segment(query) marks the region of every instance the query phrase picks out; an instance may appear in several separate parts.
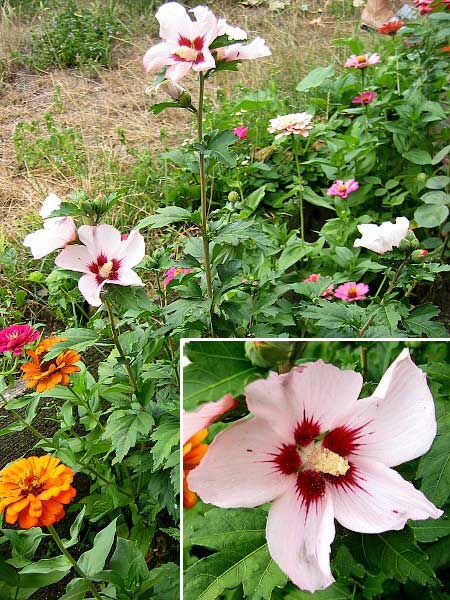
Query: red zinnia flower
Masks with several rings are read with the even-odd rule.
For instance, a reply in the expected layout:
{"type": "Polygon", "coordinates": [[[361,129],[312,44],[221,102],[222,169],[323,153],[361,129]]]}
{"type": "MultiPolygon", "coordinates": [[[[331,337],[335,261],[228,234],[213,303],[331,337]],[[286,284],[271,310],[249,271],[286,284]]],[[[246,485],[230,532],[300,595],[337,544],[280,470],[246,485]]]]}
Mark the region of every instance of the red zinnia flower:
{"type": "Polygon", "coordinates": [[[378,33],[382,35],[392,35],[398,32],[403,26],[403,21],[399,19],[396,20],[387,22],[381,25],[377,30],[378,33]]]}

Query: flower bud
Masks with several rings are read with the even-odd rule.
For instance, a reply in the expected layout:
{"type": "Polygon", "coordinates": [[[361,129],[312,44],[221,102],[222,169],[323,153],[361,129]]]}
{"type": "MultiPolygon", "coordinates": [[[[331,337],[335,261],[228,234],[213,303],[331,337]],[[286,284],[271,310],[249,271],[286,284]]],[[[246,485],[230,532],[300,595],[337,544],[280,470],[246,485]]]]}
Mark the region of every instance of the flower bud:
{"type": "Polygon", "coordinates": [[[228,195],[228,200],[232,203],[238,202],[240,199],[239,193],[236,191],[230,191],[228,195]]]}
{"type": "Polygon", "coordinates": [[[246,354],[253,365],[261,367],[272,367],[278,364],[284,363],[288,361],[292,353],[294,345],[294,342],[276,341],[271,342],[261,341],[246,341],[245,346],[246,354]]]}
{"type": "Polygon", "coordinates": [[[412,252],[411,256],[412,260],[416,262],[420,262],[426,259],[427,253],[428,255],[428,250],[424,249],[417,249],[412,252]]]}
{"type": "Polygon", "coordinates": [[[400,242],[399,249],[403,252],[407,253],[411,251],[411,242],[406,238],[400,242]]]}
{"type": "Polygon", "coordinates": [[[180,97],[187,91],[183,87],[172,81],[167,79],[166,79],[156,86],[156,91],[162,91],[166,93],[175,101],[179,101],[180,97]]]}

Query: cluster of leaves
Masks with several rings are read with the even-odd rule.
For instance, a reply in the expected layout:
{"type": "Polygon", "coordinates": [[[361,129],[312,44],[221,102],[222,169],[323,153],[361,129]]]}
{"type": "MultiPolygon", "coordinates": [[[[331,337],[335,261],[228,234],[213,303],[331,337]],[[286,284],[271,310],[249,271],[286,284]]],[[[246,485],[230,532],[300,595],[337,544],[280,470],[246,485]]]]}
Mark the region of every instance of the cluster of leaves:
{"type": "MultiPolygon", "coordinates": [[[[22,431],[31,431],[37,444],[27,452],[37,455],[47,453],[59,458],[76,473],[74,483],[78,495],[57,527],[64,536],[71,524],[69,539],[64,540],[65,547],[70,548],[84,574],[101,589],[102,598],[175,600],[179,594],[178,554],[179,434],[178,352],[174,342],[155,337],[150,325],[156,308],[141,288],[122,288],[108,292],[114,312],[115,327],[123,356],[115,345],[111,322],[104,307],[91,315],[84,325],[58,332],[63,341],[51,349],[46,356],[49,360],[70,347],[82,355],[82,372],[71,375],[70,387],[56,386],[53,390],[40,393],[30,392],[24,393],[18,379],[17,363],[6,357],[2,360],[3,373],[0,377],[0,393],[6,404],[1,408],[13,414],[13,421],[0,429],[0,436],[20,437],[22,431]],[[137,390],[128,375],[125,361],[129,364],[136,383],[137,390]]],[[[26,600],[41,588],[46,589],[69,575],[65,594],[58,596],[67,600],[80,600],[90,596],[86,581],[75,574],[69,561],[54,545],[48,533],[36,527],[22,532],[7,527],[0,530],[0,597],[6,600],[26,600]]],[[[12,442],[9,459],[15,456],[12,442]]]]}
{"type": "Polygon", "coordinates": [[[27,66],[34,69],[44,69],[51,66],[64,67],[82,67],[92,71],[96,66],[110,66],[113,39],[119,28],[119,23],[108,7],[95,7],[91,9],[84,6],[79,6],[75,0],[67,0],[43,31],[32,35],[30,53],[21,57],[27,66]]]}
{"type": "MultiPolygon", "coordinates": [[[[365,79],[357,69],[337,73],[334,65],[314,70],[297,85],[302,100],[294,106],[281,99],[273,86],[264,91],[242,92],[208,115],[210,130],[201,145],[193,142],[163,155],[172,165],[172,183],[168,205],[140,223],[139,228],[163,229],[170,226],[167,248],[160,252],[164,262],[171,251],[183,247],[184,259],[179,264],[193,271],[181,280],[176,301],[166,308],[166,327],[189,334],[206,331],[211,307],[204,300],[204,282],[199,276],[204,253],[200,241],[184,234],[186,230],[200,225],[198,206],[200,189],[196,151],[205,153],[211,183],[209,229],[215,291],[212,320],[214,332],[223,336],[299,334],[345,336],[447,335],[444,325],[434,320],[441,310],[432,304],[438,296],[438,274],[448,270],[448,226],[449,182],[447,155],[450,150],[448,125],[446,120],[448,101],[448,54],[442,51],[448,32],[449,13],[437,13],[410,24],[393,38],[383,38],[378,46],[366,37],[364,43],[381,54],[381,64],[366,70],[365,79]],[[408,217],[421,246],[429,252],[427,259],[416,260],[396,251],[381,257],[367,250],[353,249],[358,224],[391,220],[399,216],[408,217]],[[314,112],[314,130],[299,145],[301,176],[297,177],[291,137],[276,141],[267,133],[268,117],[301,110],[314,112]],[[329,285],[362,280],[370,286],[369,303],[327,302],[320,295],[329,285]],[[346,199],[331,199],[325,192],[334,180],[355,178],[361,186],[346,199]],[[372,105],[355,107],[351,102],[364,88],[378,93],[372,105]],[[300,194],[305,206],[306,242],[299,235],[298,201],[300,194]],[[238,141],[230,129],[242,124],[249,127],[249,140],[238,141]],[[323,277],[317,285],[300,283],[313,272],[323,277]],[[385,294],[400,265],[402,270],[394,288],[385,294]],[[173,225],[177,225],[182,234],[172,245],[173,225]]],[[[363,42],[357,38],[337,42],[353,53],[363,53],[363,42]]]]}
{"type": "MultiPolygon", "coordinates": [[[[450,558],[450,522],[446,515],[437,520],[409,521],[404,530],[372,535],[357,534],[339,527],[332,548],[332,571],[337,582],[325,590],[311,594],[300,590],[290,583],[269,555],[265,537],[265,527],[268,506],[252,509],[218,509],[199,502],[194,509],[186,510],[184,519],[185,571],[185,598],[239,600],[246,598],[253,600],[306,600],[310,598],[321,600],[360,600],[404,598],[410,600],[420,597],[429,600],[446,599],[449,582],[448,566],[450,558]]],[[[446,512],[450,506],[450,398],[448,386],[450,379],[448,343],[410,342],[409,347],[415,362],[426,371],[437,409],[438,434],[429,452],[421,458],[400,466],[401,474],[424,492],[430,500],[446,512]]],[[[241,341],[213,342],[192,341],[184,347],[190,363],[184,370],[184,407],[192,409],[205,400],[217,400],[228,391],[239,398],[246,384],[259,377],[266,377],[269,371],[277,367],[277,361],[265,367],[255,366],[241,341]]],[[[298,363],[321,359],[343,368],[362,371],[365,381],[363,396],[372,392],[387,367],[398,354],[404,344],[399,342],[301,342],[295,351],[298,363]]],[[[230,422],[246,415],[245,402],[239,402],[239,407],[210,428],[210,439],[230,422]]]]}

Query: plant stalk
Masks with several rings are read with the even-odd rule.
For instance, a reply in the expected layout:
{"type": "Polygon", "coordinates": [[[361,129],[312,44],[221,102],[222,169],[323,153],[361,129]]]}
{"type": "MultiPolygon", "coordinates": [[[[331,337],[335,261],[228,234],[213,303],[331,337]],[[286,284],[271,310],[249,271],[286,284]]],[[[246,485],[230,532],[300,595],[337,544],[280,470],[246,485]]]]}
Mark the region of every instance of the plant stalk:
{"type": "Polygon", "coordinates": [[[298,189],[299,193],[298,198],[298,202],[300,221],[300,225],[301,237],[303,244],[305,240],[304,237],[304,223],[303,200],[303,190],[301,174],[299,156],[297,142],[294,135],[292,133],[293,150],[295,158],[296,169],[297,173],[298,181],[298,189]]]}

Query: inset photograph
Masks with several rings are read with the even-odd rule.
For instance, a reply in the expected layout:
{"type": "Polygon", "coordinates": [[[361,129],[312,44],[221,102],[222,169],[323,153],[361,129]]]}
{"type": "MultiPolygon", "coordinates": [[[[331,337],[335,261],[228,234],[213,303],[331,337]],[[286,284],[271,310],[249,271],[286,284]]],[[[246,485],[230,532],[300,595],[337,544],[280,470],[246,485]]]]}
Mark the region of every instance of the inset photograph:
{"type": "Polygon", "coordinates": [[[450,487],[450,345],[443,341],[344,341],[189,340],[183,344],[183,482],[184,600],[266,600],[349,599],[438,598],[450,583],[450,522],[448,518],[450,487]]]}

